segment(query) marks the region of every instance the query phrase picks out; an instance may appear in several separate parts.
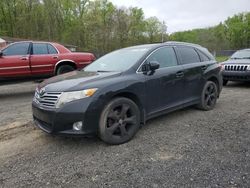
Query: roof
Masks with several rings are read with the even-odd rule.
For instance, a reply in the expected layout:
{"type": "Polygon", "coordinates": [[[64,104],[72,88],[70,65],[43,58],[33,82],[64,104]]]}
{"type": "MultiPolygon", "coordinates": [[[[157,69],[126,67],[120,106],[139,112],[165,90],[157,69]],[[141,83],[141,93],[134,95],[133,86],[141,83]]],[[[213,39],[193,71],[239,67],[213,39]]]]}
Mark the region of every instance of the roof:
{"type": "Polygon", "coordinates": [[[126,48],[148,48],[155,47],[164,46],[164,44],[167,45],[174,45],[179,46],[177,45],[181,46],[180,45],[190,46],[198,48],[204,48],[204,47],[198,44],[184,42],[172,41],[167,41],[169,42],[159,43],[147,44],[139,45],[128,47],[126,48]]]}
{"type": "Polygon", "coordinates": [[[164,42],[167,43],[165,44],[178,45],[187,45],[191,46],[202,47],[203,48],[201,45],[192,43],[184,42],[173,41],[164,42]]]}
{"type": "Polygon", "coordinates": [[[153,44],[147,44],[137,45],[124,48],[127,49],[131,49],[136,48],[134,49],[141,48],[149,48],[161,46],[162,43],[157,43],[153,44]]]}

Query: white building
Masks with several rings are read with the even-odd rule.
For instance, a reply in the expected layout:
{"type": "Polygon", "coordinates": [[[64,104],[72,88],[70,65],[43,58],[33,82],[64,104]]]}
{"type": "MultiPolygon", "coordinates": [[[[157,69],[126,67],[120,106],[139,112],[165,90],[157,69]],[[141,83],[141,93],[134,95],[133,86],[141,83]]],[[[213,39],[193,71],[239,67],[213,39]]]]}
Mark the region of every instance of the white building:
{"type": "Polygon", "coordinates": [[[7,43],[6,42],[4,39],[0,38],[0,49],[6,46],[7,43]]]}

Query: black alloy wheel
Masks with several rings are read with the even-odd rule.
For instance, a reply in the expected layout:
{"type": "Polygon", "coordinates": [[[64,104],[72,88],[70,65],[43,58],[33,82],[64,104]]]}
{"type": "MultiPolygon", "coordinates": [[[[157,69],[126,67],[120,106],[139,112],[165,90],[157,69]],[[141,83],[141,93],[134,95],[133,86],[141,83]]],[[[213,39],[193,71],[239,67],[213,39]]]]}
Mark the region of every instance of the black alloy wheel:
{"type": "Polygon", "coordinates": [[[116,98],[110,102],[104,109],[101,115],[99,126],[99,134],[101,139],[107,143],[112,144],[120,144],[124,143],[128,141],[135,135],[138,130],[140,126],[140,112],[137,105],[131,100],[127,98],[116,98]]]}
{"type": "Polygon", "coordinates": [[[217,101],[218,95],[218,90],[217,86],[214,82],[210,81],[207,81],[205,85],[204,86],[201,97],[201,101],[198,107],[203,110],[207,110],[205,111],[212,110],[215,106],[217,101]]]}

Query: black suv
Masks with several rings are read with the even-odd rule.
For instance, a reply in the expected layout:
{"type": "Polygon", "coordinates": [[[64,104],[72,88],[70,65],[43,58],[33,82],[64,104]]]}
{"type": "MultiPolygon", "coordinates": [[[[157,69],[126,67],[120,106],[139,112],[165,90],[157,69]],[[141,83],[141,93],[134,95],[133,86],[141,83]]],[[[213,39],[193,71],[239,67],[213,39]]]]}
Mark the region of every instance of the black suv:
{"type": "Polygon", "coordinates": [[[101,139],[106,142],[112,144],[120,144],[129,141],[136,133],[141,125],[145,123],[148,119],[182,108],[193,105],[197,105],[200,109],[207,110],[213,109],[221,91],[222,85],[221,67],[217,63],[212,55],[204,48],[198,45],[186,43],[172,42],[167,43],[136,46],[118,50],[108,54],[95,61],[81,71],[76,71],[68,73],[46,80],[39,85],[36,91],[33,101],[33,116],[36,125],[47,133],[67,135],[81,135],[98,134],[101,139]]]}
{"type": "Polygon", "coordinates": [[[222,63],[223,69],[222,73],[223,77],[223,85],[225,85],[229,82],[227,81],[244,81],[249,82],[250,80],[250,49],[243,49],[245,50],[240,50],[234,53],[230,58],[230,59],[222,63]]]}

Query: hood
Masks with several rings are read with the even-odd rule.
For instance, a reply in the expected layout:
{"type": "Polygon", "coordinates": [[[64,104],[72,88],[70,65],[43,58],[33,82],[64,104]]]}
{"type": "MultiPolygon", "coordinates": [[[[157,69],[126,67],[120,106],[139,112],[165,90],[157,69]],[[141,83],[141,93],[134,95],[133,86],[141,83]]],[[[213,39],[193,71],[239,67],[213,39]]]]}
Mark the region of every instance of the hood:
{"type": "Polygon", "coordinates": [[[53,77],[46,80],[39,84],[38,87],[39,90],[45,87],[46,92],[56,92],[75,91],[85,89],[85,87],[88,83],[88,85],[93,82],[118,76],[122,73],[118,72],[90,72],[78,71],[75,71],[53,77]]]}
{"type": "Polygon", "coordinates": [[[250,59],[230,59],[222,63],[223,65],[228,64],[246,64],[250,65],[250,59]]]}

